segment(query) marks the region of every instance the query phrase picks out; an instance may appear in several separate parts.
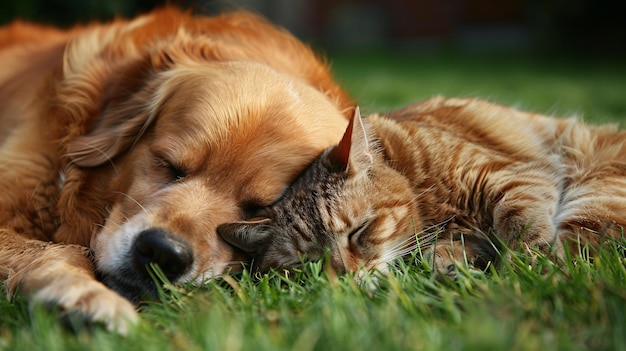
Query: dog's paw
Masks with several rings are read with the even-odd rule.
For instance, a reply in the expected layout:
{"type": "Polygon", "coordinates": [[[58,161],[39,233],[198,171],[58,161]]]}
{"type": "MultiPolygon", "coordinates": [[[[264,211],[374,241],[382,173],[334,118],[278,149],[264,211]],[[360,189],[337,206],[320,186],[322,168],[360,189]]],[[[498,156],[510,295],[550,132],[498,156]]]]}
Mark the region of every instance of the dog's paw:
{"type": "Polygon", "coordinates": [[[52,280],[32,293],[30,297],[33,303],[57,306],[64,315],[80,316],[81,319],[87,322],[103,323],[109,331],[113,331],[125,335],[131,326],[138,322],[139,317],[134,305],[124,298],[98,281],[84,277],[64,274],[58,275],[52,280]]]}

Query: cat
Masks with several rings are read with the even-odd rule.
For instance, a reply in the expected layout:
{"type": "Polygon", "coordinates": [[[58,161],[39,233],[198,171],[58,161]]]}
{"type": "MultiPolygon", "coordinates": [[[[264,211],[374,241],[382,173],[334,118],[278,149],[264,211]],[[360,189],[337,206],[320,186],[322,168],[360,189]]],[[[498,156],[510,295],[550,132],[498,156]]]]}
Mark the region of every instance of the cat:
{"type": "Polygon", "coordinates": [[[358,108],[339,144],[324,151],[271,206],[259,209],[244,221],[224,224],[218,227],[219,234],[228,242],[251,254],[256,271],[300,266],[304,259],[318,260],[328,252],[330,265],[337,271],[357,271],[361,269],[387,271],[390,261],[413,254],[418,248],[436,272],[450,275],[456,263],[463,262],[475,268],[482,268],[497,259],[503,245],[515,250],[526,249],[539,250],[560,261],[566,257],[566,249],[578,253],[582,245],[598,246],[606,237],[621,238],[626,221],[626,133],[611,125],[599,126],[586,125],[573,118],[561,119],[523,111],[477,99],[435,97],[384,115],[373,114],[361,119],[358,108]]]}

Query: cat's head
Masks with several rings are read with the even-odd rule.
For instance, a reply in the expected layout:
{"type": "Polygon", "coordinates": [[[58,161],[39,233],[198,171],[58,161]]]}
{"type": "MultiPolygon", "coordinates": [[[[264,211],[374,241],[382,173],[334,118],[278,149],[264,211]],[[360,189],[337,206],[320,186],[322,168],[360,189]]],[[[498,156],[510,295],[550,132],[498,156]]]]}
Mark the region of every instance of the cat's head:
{"type": "Polygon", "coordinates": [[[411,186],[406,178],[389,166],[370,125],[363,121],[357,108],[355,114],[339,144],[324,151],[293,183],[275,203],[268,207],[260,209],[250,220],[223,224],[216,230],[227,242],[248,252],[253,257],[252,270],[266,271],[272,268],[290,268],[299,266],[305,260],[318,260],[328,251],[331,265],[338,271],[355,271],[360,268],[385,270],[389,261],[405,254],[415,246],[413,215],[416,207],[411,186]]]}

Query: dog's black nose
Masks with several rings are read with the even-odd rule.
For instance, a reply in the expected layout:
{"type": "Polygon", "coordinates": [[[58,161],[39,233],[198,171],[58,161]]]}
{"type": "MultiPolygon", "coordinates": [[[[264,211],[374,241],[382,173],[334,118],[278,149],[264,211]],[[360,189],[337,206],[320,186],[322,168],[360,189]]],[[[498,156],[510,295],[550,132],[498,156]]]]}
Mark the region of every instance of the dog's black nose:
{"type": "Polygon", "coordinates": [[[132,256],[136,269],[143,271],[149,263],[156,263],[170,281],[174,281],[186,272],[193,262],[193,252],[189,244],[182,240],[173,236],[167,231],[161,228],[150,228],[140,233],[135,241],[132,252],[132,256]]]}

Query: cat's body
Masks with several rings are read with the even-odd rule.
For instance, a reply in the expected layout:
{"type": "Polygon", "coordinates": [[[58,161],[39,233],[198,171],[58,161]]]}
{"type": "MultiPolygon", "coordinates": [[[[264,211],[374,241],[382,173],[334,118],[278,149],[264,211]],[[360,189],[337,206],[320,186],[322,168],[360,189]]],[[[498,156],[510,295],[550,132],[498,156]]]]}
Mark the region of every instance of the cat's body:
{"type": "Polygon", "coordinates": [[[522,111],[473,99],[447,99],[436,97],[383,116],[355,116],[340,144],[327,150],[307,168],[277,202],[259,213],[260,219],[223,225],[218,230],[223,238],[254,255],[256,270],[300,265],[303,254],[308,259],[319,259],[329,248],[331,263],[338,270],[356,270],[360,268],[385,270],[389,261],[420,249],[425,257],[430,258],[438,271],[448,271],[454,261],[458,261],[480,266],[495,258],[500,242],[516,250],[523,245],[563,257],[565,244],[577,253],[577,243],[597,245],[607,236],[619,238],[626,223],[626,132],[617,131],[614,126],[586,126],[572,119],[558,119],[522,111]]]}

